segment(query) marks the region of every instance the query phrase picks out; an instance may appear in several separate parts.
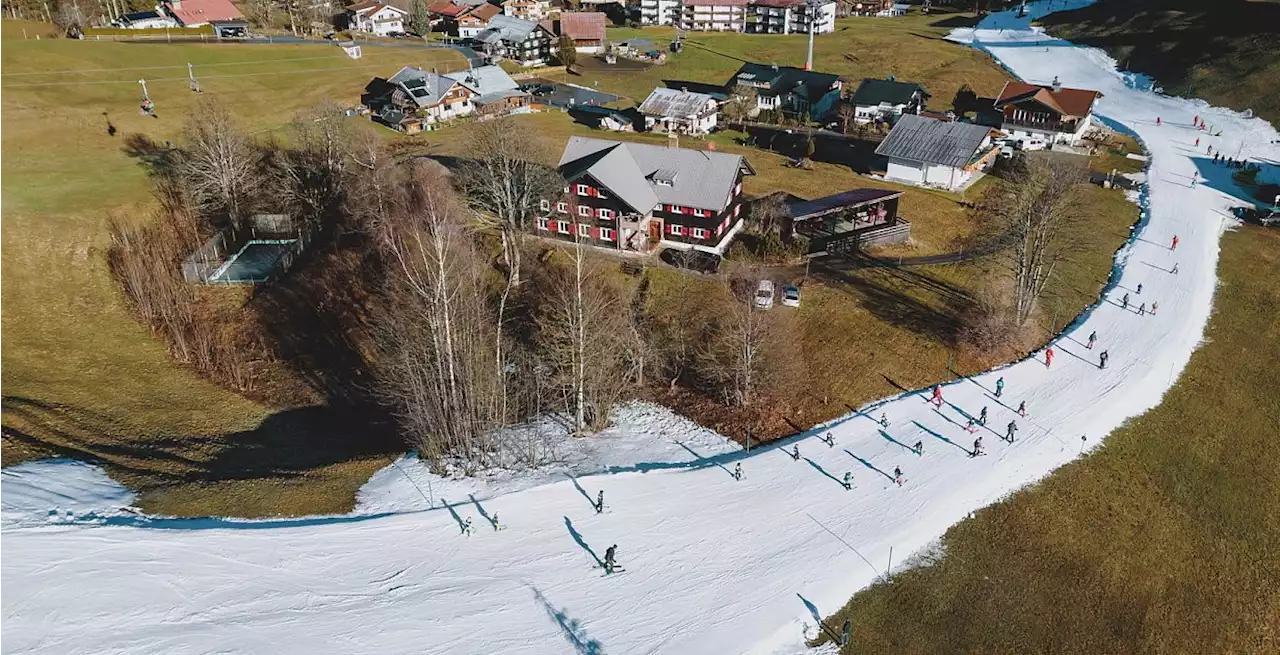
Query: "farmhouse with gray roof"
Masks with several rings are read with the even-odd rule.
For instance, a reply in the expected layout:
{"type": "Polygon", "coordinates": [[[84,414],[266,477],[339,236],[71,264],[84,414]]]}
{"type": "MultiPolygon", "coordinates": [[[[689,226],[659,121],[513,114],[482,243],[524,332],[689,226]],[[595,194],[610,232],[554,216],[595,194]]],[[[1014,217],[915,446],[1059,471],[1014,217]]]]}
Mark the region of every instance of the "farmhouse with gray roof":
{"type": "Polygon", "coordinates": [[[891,79],[863,79],[851,97],[851,101],[855,108],[855,122],[863,124],[875,121],[895,122],[903,114],[918,114],[923,110],[930,95],[924,87],[915,83],[901,82],[891,79]]]}
{"type": "Polygon", "coordinates": [[[993,130],[989,127],[975,124],[945,121],[914,115],[903,115],[875,153],[887,158],[886,178],[895,181],[954,190],[963,188],[991,166],[999,150],[993,145],[993,130]]]}
{"type": "Polygon", "coordinates": [[[613,249],[647,252],[659,245],[684,250],[694,249],[721,255],[741,227],[742,178],[755,172],[743,157],[719,152],[571,136],[560,159],[559,169],[567,184],[563,197],[554,203],[547,202],[537,225],[539,233],[613,249]]]}
{"type": "Polygon", "coordinates": [[[495,16],[488,22],[488,28],[477,34],[475,38],[484,52],[496,60],[505,58],[516,62],[523,66],[532,66],[545,64],[550,60],[554,35],[540,24],[503,14],[495,16]]]}
{"type": "Polygon", "coordinates": [[[645,116],[646,128],[660,132],[674,132],[695,135],[703,135],[712,131],[716,126],[719,106],[716,100],[708,94],[665,88],[655,88],[639,107],[639,112],[645,116]]]}

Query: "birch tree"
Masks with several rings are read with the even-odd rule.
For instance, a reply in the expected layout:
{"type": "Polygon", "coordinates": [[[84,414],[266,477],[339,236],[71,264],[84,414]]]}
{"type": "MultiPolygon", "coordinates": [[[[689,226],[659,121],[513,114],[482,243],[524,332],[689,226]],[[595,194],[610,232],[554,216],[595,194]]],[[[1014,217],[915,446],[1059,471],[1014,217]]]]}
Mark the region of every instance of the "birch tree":
{"type": "Polygon", "coordinates": [[[766,346],[770,325],[766,313],[754,308],[749,279],[739,279],[735,285],[741,288],[739,293],[734,293],[731,282],[728,294],[732,299],[727,303],[722,320],[700,352],[699,367],[702,376],[719,390],[727,405],[748,407],[755,401],[761,386],[766,368],[766,346]]]}
{"type": "Polygon", "coordinates": [[[227,215],[231,225],[238,227],[247,209],[247,204],[259,186],[256,150],[252,142],[240,129],[227,109],[214,98],[201,98],[184,126],[184,133],[187,144],[179,164],[179,170],[193,197],[202,209],[227,215]]]}

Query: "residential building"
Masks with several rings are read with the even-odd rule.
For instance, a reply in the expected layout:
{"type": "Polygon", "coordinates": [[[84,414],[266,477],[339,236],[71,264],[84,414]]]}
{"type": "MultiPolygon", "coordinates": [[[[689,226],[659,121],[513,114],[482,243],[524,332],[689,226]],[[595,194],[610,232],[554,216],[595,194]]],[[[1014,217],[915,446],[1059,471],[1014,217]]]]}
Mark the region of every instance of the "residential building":
{"type": "Polygon", "coordinates": [[[748,6],[745,31],[749,33],[777,34],[808,33],[812,22],[814,34],[834,32],[837,3],[833,0],[826,2],[810,4],[804,0],[752,0],[748,6]]]}
{"type": "Polygon", "coordinates": [[[127,29],[146,29],[178,27],[180,23],[158,8],[156,10],[132,12],[122,14],[112,23],[116,26],[127,29]]]}
{"type": "Polygon", "coordinates": [[[680,29],[700,31],[720,31],[743,32],[745,27],[748,0],[683,0],[677,25],[680,29]]]}
{"type": "Polygon", "coordinates": [[[875,153],[887,158],[886,178],[890,180],[951,190],[962,189],[977,178],[994,163],[998,150],[993,141],[994,130],[990,127],[968,123],[942,121],[909,114],[902,115],[888,136],[876,149],[875,153]]]}
{"type": "Polygon", "coordinates": [[[704,135],[716,128],[719,104],[711,95],[666,88],[655,88],[639,107],[639,112],[644,115],[646,128],[652,131],[669,133],[673,132],[694,135],[704,135]]]}
{"type": "Polygon", "coordinates": [[[673,25],[678,24],[682,15],[682,0],[640,0],[640,22],[645,25],[673,25]]]}
{"type": "Polygon", "coordinates": [[[460,83],[475,95],[470,101],[475,107],[475,112],[483,117],[489,117],[511,113],[526,108],[530,102],[530,95],[520,89],[518,84],[499,66],[489,65],[471,69],[449,73],[444,76],[460,83]]]}
{"type": "Polygon", "coordinates": [[[502,4],[503,14],[534,22],[538,22],[549,16],[551,8],[550,0],[506,0],[502,4]]]}
{"type": "Polygon", "coordinates": [[[346,7],[346,20],[348,29],[355,31],[385,36],[395,33],[402,33],[407,30],[408,12],[391,5],[375,0],[362,0],[364,1],[346,7]]]}
{"type": "Polygon", "coordinates": [[[486,4],[471,8],[456,19],[458,37],[467,38],[474,38],[481,32],[489,27],[491,19],[500,14],[502,10],[498,5],[486,4]]]}
{"type": "Polygon", "coordinates": [[[930,95],[924,87],[916,83],[900,82],[890,79],[863,79],[849,100],[855,107],[855,122],[861,124],[876,122],[894,123],[903,114],[918,114],[925,109],[926,102],[930,95]]]}
{"type": "Polygon", "coordinates": [[[743,177],[755,173],[744,157],[717,152],[571,136],[562,155],[558,169],[568,184],[563,199],[544,205],[545,216],[537,220],[537,233],[571,240],[577,238],[593,245],[619,250],[647,252],[658,245],[684,250],[694,249],[722,255],[742,225],[741,212],[743,177]]]}
{"type": "Polygon", "coordinates": [[[844,16],[880,16],[901,15],[895,13],[895,5],[902,4],[902,0],[840,0],[839,15],[844,16]]]}
{"type": "Polygon", "coordinates": [[[361,100],[373,113],[375,120],[402,131],[417,132],[424,125],[431,125],[474,113],[477,109],[472,100],[478,96],[476,92],[453,79],[414,67],[405,67],[388,79],[376,78],[366,87],[361,100]]]}
{"type": "Polygon", "coordinates": [[[838,75],[803,70],[799,68],[747,63],[725,84],[725,93],[732,94],[738,85],[755,88],[757,96],[757,110],[779,110],[791,115],[802,115],[819,122],[833,114],[841,96],[842,83],[838,75]]]}
{"type": "Polygon", "coordinates": [[[491,19],[488,28],[477,34],[475,38],[480,44],[480,48],[493,59],[509,59],[523,66],[545,65],[551,60],[555,36],[543,26],[537,23],[505,15],[498,15],[491,19]]]}
{"type": "Polygon", "coordinates": [[[1020,142],[1025,149],[1039,149],[1057,143],[1072,144],[1080,140],[1091,124],[1093,106],[1102,95],[1097,91],[1062,87],[1056,77],[1050,86],[1037,85],[1020,82],[1008,82],[995,101],[994,108],[1002,113],[1001,129],[1012,139],[1020,142]]]}
{"type": "Polygon", "coordinates": [[[573,40],[577,52],[582,53],[597,54],[603,52],[607,19],[606,14],[599,12],[562,12],[553,32],[562,37],[566,36],[573,40]]]}
{"type": "Polygon", "coordinates": [[[164,3],[163,8],[181,27],[196,27],[211,25],[218,36],[243,36],[248,25],[244,17],[230,0],[170,0],[164,3]]]}
{"type": "Polygon", "coordinates": [[[458,31],[458,20],[473,8],[469,5],[455,3],[448,0],[436,0],[428,4],[428,12],[430,16],[433,31],[441,31],[448,34],[456,35],[458,31]]]}

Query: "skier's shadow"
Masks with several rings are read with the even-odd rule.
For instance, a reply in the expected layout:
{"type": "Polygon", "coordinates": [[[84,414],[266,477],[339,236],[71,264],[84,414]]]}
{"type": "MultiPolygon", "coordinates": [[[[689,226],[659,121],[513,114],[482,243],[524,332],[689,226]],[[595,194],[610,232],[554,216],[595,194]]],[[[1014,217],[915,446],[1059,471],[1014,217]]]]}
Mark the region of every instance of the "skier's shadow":
{"type": "Polygon", "coordinates": [[[797,595],[808,610],[822,631],[829,637],[839,643],[842,641],[842,636],[827,626],[823,619],[821,614],[816,605],[798,593],[797,595]]]}
{"type": "Polygon", "coordinates": [[[566,473],[566,477],[570,479],[573,485],[578,491],[588,502],[592,509],[596,509],[596,503],[590,496],[581,486],[573,475],[566,473]]]}
{"type": "Polygon", "coordinates": [[[882,429],[878,431],[881,436],[888,441],[901,447],[915,454],[915,449],[908,446],[898,441],[886,432],[886,431],[882,429]]]}
{"type": "Polygon", "coordinates": [[[675,442],[681,447],[690,453],[700,462],[711,462],[724,471],[731,477],[733,477],[733,473],[721,463],[717,461],[714,461],[703,456],[692,449],[682,442],[675,442]]]}
{"type": "Polygon", "coordinates": [[[802,458],[812,467],[820,473],[838,484],[843,488],[844,482],[829,473],[819,465],[806,456],[802,458]]]}
{"type": "Polygon", "coordinates": [[[451,504],[444,498],[442,498],[442,503],[449,512],[458,525],[461,531],[466,529],[464,520],[459,515],[451,504]]]}
{"type": "Polygon", "coordinates": [[[970,452],[962,446],[954,442],[948,438],[938,433],[918,422],[913,420],[912,422],[919,428],[932,436],[961,450],[967,453],[970,452]]]}
{"type": "Polygon", "coordinates": [[[575,528],[569,518],[565,515],[564,522],[569,532],[577,544],[588,554],[593,558],[597,566],[603,567],[603,561],[599,558],[585,541],[579,532],[575,528]]]}
{"type": "Polygon", "coordinates": [[[468,497],[475,506],[480,514],[492,527],[497,528],[497,523],[495,519],[489,515],[473,494],[469,494],[468,497]]]}
{"type": "MultiPolygon", "coordinates": [[[[1091,366],[1096,368],[1097,366],[1096,362],[1091,362],[1073,351],[1063,347],[1061,342],[1059,342],[1056,349],[1061,352],[1064,352],[1081,361],[1091,366]]],[[[1074,342],[1076,340],[1070,339],[1074,342]]]]}
{"type": "Polygon", "coordinates": [[[1148,266],[1169,274],[1173,274],[1172,268],[1167,269],[1156,265],[1146,261],[1140,262],[1148,266]]]}
{"type": "MultiPolygon", "coordinates": [[[[978,427],[986,430],[994,434],[999,435],[994,430],[985,424],[978,422],[974,417],[955,405],[949,403],[947,404],[961,414],[967,419],[973,419],[975,423],[978,427]]],[[[947,416],[935,408],[934,412],[950,423],[968,432],[967,426],[963,425],[947,416]]],[[[916,421],[917,425],[931,434],[945,440],[945,438],[938,435],[916,421]]],[[[994,399],[994,396],[987,396],[990,397],[994,399]]]]}
{"type": "Polygon", "coordinates": [[[853,458],[861,463],[866,467],[884,476],[891,481],[895,481],[895,477],[879,469],[867,460],[864,459],[856,455],[847,449],[843,450],[853,458]]]}

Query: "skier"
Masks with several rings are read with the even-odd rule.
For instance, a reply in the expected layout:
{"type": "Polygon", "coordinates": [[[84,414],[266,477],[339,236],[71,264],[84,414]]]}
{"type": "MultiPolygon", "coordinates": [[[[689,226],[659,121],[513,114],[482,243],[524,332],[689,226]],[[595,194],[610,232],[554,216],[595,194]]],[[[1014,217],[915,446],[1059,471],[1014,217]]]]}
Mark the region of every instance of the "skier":
{"type": "Polygon", "coordinates": [[[1173,274],[1177,276],[1179,267],[1177,262],[1175,262],[1171,270],[1172,275],[1173,274]]]}
{"type": "Polygon", "coordinates": [[[1200,120],[1198,115],[1195,115],[1193,119],[1193,125],[1195,125],[1199,124],[1200,120]]]}
{"type": "Polygon", "coordinates": [[[598,494],[595,508],[597,514],[602,514],[604,507],[604,497],[603,490],[599,490],[598,494]]]}
{"type": "Polygon", "coordinates": [[[917,455],[922,455],[923,451],[923,441],[918,441],[914,444],[913,449],[917,455]]]}
{"type": "Polygon", "coordinates": [[[824,440],[829,447],[834,447],[834,440],[833,436],[831,432],[827,432],[824,440]]]}
{"type": "Polygon", "coordinates": [[[1015,421],[1010,421],[1007,427],[1007,433],[1006,437],[1009,443],[1013,443],[1015,439],[1015,434],[1018,428],[1015,421]]]}
{"type": "Polygon", "coordinates": [[[882,412],[879,422],[882,427],[887,428],[889,425],[889,421],[886,414],[882,412]]]}
{"type": "Polygon", "coordinates": [[[895,482],[900,487],[903,485],[904,481],[903,475],[900,467],[895,466],[894,472],[895,482]]]}
{"type": "Polygon", "coordinates": [[[965,428],[966,432],[971,433],[971,434],[977,431],[977,422],[973,417],[969,417],[966,424],[965,428]]]}
{"type": "Polygon", "coordinates": [[[1122,301],[1122,308],[1127,310],[1127,309],[1129,302],[1129,294],[1127,293],[1123,296],[1122,301]]]}
{"type": "Polygon", "coordinates": [[[1200,142],[1200,138],[1198,136],[1195,140],[1194,145],[1196,147],[1198,147],[1200,142]]]}
{"type": "Polygon", "coordinates": [[[1177,235],[1173,235],[1171,242],[1171,250],[1176,250],[1179,243],[1179,238],[1177,235]]]}
{"type": "Polygon", "coordinates": [[[492,520],[492,526],[495,532],[502,529],[497,513],[494,513],[492,520]]]}
{"type": "Polygon", "coordinates": [[[1151,314],[1156,314],[1158,309],[1158,302],[1153,302],[1152,305],[1151,310],[1151,314]]]}
{"type": "Polygon", "coordinates": [[[1000,377],[996,382],[995,389],[996,387],[995,396],[998,398],[1002,397],[1003,389],[1005,385],[1003,377],[1000,377]]]}
{"type": "Polygon", "coordinates": [[[1017,410],[1019,415],[1025,418],[1027,414],[1026,405],[1025,400],[1021,401],[1017,410]]]}
{"type": "Polygon", "coordinates": [[[983,426],[986,424],[988,415],[988,409],[986,405],[981,409],[979,417],[978,423],[983,426]]]}
{"type": "Polygon", "coordinates": [[[1051,366],[1054,354],[1054,350],[1050,347],[1046,348],[1045,357],[1045,364],[1046,368],[1052,367],[1051,366]]]}
{"type": "Polygon", "coordinates": [[[467,537],[470,537],[472,533],[472,519],[468,517],[461,528],[462,534],[467,537]]]}
{"type": "Polygon", "coordinates": [[[1136,293],[1137,295],[1141,295],[1143,288],[1143,284],[1139,283],[1136,288],[1136,293]]]}
{"type": "Polygon", "coordinates": [[[616,566],[616,554],[617,544],[610,546],[606,551],[604,562],[604,568],[607,574],[611,574],[616,570],[623,570],[616,566]]]}
{"type": "Polygon", "coordinates": [[[852,486],[852,477],[851,472],[846,472],[843,477],[843,484],[846,490],[851,490],[852,486]]]}
{"type": "Polygon", "coordinates": [[[1158,126],[1162,125],[1161,117],[1157,116],[1156,121],[1156,125],[1158,126]]]}
{"type": "Polygon", "coordinates": [[[1097,339],[1097,335],[1096,330],[1089,335],[1087,345],[1087,349],[1092,349],[1096,343],[1097,339]]]}
{"type": "Polygon", "coordinates": [[[1108,352],[1104,350],[1100,353],[1099,358],[1099,369],[1105,369],[1109,358],[1108,352]]]}
{"type": "Polygon", "coordinates": [[[1197,172],[1193,172],[1193,176],[1191,182],[1191,188],[1196,188],[1198,181],[1198,170],[1197,172]]]}
{"type": "Polygon", "coordinates": [[[932,402],[939,408],[941,407],[943,400],[942,395],[942,391],[939,385],[935,385],[932,395],[932,402]]]}
{"type": "Polygon", "coordinates": [[[742,468],[741,463],[736,463],[735,468],[732,475],[737,480],[741,480],[743,476],[742,468]]]}
{"type": "MultiPolygon", "coordinates": [[[[1219,163],[1219,154],[1217,153],[1213,153],[1214,161],[1215,165],[1219,163]]],[[[1212,147],[1210,145],[1210,151],[1212,147]]]]}
{"type": "Polygon", "coordinates": [[[800,459],[800,454],[798,448],[798,444],[793,447],[792,455],[793,459],[797,461],[800,459]]]}
{"type": "Polygon", "coordinates": [[[969,456],[972,457],[976,457],[982,455],[982,437],[980,436],[975,439],[972,451],[969,456]]]}
{"type": "Polygon", "coordinates": [[[1140,316],[1141,316],[1145,315],[1146,311],[1146,304],[1142,303],[1139,308],[1138,312],[1140,316]]]}

